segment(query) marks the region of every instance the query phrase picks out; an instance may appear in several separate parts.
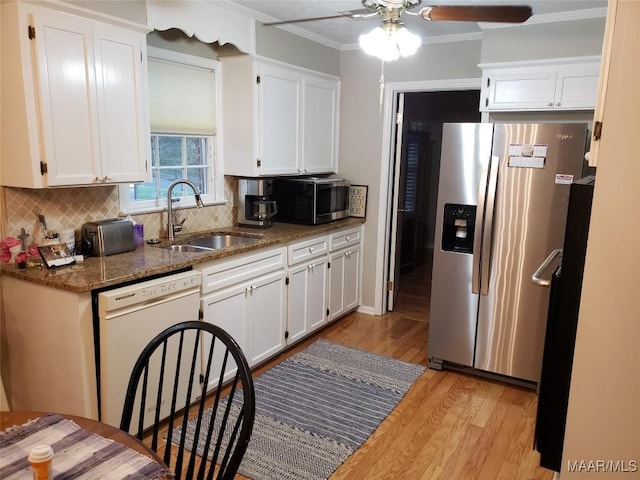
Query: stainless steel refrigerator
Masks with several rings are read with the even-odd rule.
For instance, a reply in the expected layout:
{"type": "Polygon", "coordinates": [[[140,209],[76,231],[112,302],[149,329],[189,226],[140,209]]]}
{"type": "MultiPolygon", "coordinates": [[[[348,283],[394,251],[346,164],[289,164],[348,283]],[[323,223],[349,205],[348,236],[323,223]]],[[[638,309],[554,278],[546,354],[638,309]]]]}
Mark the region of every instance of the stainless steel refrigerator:
{"type": "Polygon", "coordinates": [[[552,250],[562,248],[564,236],[570,185],[574,179],[581,178],[587,134],[586,124],[469,124],[444,124],[441,156],[432,281],[428,351],[430,367],[438,369],[445,367],[471,369],[509,377],[513,380],[537,383],[540,377],[548,303],[549,290],[532,284],[531,276],[552,250]]]}

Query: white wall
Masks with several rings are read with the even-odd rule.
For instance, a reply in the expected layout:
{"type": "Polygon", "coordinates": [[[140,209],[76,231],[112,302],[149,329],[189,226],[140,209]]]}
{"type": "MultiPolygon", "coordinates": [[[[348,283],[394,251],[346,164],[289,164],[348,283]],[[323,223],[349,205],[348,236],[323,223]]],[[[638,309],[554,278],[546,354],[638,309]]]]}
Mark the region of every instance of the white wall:
{"type": "Polygon", "coordinates": [[[122,18],[141,24],[147,24],[147,0],[62,0],[80,7],[92,10],[122,18]]]}
{"type": "Polygon", "coordinates": [[[256,54],[294,65],[336,76],[340,76],[340,51],[317,43],[274,27],[266,27],[256,21],[256,54]]]}
{"type": "Polygon", "coordinates": [[[618,1],[608,84],[602,115],[603,129],[599,150],[597,171],[577,333],[565,438],[561,479],[585,478],[620,479],[640,479],[640,187],[640,162],[637,157],[640,150],[640,40],[640,2],[633,0],[618,1]],[[634,471],[612,473],[601,470],[571,472],[567,462],[594,461],[622,462],[619,466],[633,470],[632,459],[636,462],[634,471]]]}
{"type": "Polygon", "coordinates": [[[538,60],[552,58],[597,55],[601,55],[605,21],[603,18],[528,25],[523,25],[485,30],[483,34],[481,63],[516,61],[525,59],[530,60],[538,60]]]}

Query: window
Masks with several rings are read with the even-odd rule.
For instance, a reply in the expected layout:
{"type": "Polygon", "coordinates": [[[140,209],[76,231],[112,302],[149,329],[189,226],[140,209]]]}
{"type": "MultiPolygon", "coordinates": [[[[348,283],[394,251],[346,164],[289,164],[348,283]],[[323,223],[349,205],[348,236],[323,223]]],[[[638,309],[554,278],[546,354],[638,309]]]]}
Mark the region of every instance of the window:
{"type": "MultiPolygon", "coordinates": [[[[120,207],[124,213],[140,213],[164,210],[167,204],[167,189],[171,182],[181,178],[188,179],[196,185],[204,202],[208,205],[224,203],[224,182],[220,157],[219,125],[216,120],[221,117],[217,99],[219,76],[218,62],[209,59],[148,47],[149,105],[151,132],[150,142],[151,162],[150,182],[126,184],[120,187],[120,207]]],[[[196,206],[193,191],[181,183],[172,191],[172,197],[181,199],[175,208],[196,206]]]]}

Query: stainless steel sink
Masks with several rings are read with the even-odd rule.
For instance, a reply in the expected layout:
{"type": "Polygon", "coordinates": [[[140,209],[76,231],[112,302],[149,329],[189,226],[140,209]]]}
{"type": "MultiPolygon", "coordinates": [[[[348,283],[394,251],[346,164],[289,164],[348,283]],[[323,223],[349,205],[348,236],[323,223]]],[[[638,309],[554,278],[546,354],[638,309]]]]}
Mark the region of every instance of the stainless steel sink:
{"type": "Polygon", "coordinates": [[[171,245],[163,247],[164,248],[173,251],[187,253],[199,253],[208,251],[212,251],[214,249],[192,245],[182,244],[180,245],[171,245]]]}
{"type": "Polygon", "coordinates": [[[185,242],[184,246],[190,246],[207,249],[213,249],[213,250],[241,244],[252,243],[257,242],[260,238],[239,235],[231,234],[213,234],[213,235],[202,237],[185,242]]]}

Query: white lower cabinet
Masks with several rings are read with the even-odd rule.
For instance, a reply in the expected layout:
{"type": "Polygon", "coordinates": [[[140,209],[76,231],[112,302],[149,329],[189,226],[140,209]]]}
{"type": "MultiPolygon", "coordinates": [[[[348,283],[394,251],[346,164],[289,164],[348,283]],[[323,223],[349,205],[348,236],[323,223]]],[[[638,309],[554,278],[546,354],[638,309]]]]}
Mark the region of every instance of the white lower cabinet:
{"type": "Polygon", "coordinates": [[[288,260],[289,264],[288,275],[287,332],[287,344],[293,344],[327,323],[328,275],[328,252],[329,236],[323,236],[290,245],[288,249],[288,260]]]}
{"type": "Polygon", "coordinates": [[[361,227],[356,227],[335,232],[330,235],[330,244],[329,311],[329,321],[335,320],[357,307],[360,303],[361,240],[362,236],[361,227]]]}
{"type": "MultiPolygon", "coordinates": [[[[201,302],[202,320],[219,326],[228,332],[237,342],[245,355],[250,366],[254,366],[281,351],[285,345],[286,298],[285,269],[286,249],[278,248],[206,264],[201,268],[203,275],[203,294],[201,302]]],[[[215,358],[214,365],[219,368],[222,359],[215,358]]],[[[232,371],[227,374],[227,379],[236,372],[232,371]]]]}
{"type": "Polygon", "coordinates": [[[288,334],[287,343],[290,344],[294,343],[327,323],[327,301],[328,271],[328,260],[326,255],[309,262],[289,269],[287,330],[288,334]]]}
{"type": "Polygon", "coordinates": [[[361,250],[359,245],[352,248],[341,250],[330,254],[330,262],[331,266],[330,270],[329,313],[329,322],[337,318],[342,316],[359,305],[360,285],[360,260],[361,250]]]}
{"type": "MultiPolygon", "coordinates": [[[[234,338],[244,352],[250,368],[276,355],[286,347],[297,342],[328,323],[356,308],[360,303],[361,227],[351,227],[290,244],[285,247],[269,248],[208,263],[195,267],[202,272],[202,296],[201,300],[202,320],[220,326],[234,338]]],[[[214,368],[220,368],[222,358],[214,358],[214,368]]],[[[227,373],[226,380],[235,374],[234,370],[227,373]]],[[[214,379],[216,375],[215,369],[208,377],[214,379]]]]}

